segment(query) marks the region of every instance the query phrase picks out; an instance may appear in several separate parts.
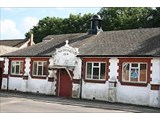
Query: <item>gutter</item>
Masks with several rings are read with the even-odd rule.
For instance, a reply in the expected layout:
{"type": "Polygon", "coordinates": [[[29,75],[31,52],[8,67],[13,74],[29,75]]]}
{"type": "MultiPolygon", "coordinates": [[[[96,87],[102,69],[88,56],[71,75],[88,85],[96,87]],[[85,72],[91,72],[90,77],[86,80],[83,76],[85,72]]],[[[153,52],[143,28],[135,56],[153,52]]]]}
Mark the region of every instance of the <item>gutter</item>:
{"type": "MultiPolygon", "coordinates": [[[[160,57],[160,55],[77,55],[77,57],[160,57]]],[[[15,55],[1,55],[0,57],[52,57],[52,55],[19,55],[21,56],[15,55]]]]}
{"type": "Polygon", "coordinates": [[[77,57],[160,57],[160,55],[77,55],[77,57]]]}

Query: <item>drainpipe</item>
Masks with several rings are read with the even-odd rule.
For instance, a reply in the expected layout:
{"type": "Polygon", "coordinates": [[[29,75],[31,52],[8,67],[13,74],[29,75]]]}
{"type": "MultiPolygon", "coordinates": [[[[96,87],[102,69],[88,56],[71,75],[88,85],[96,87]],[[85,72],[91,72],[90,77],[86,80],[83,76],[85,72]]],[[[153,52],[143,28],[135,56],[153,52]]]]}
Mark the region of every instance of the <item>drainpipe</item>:
{"type": "Polygon", "coordinates": [[[11,64],[10,60],[7,62],[9,62],[8,66],[8,70],[7,83],[7,92],[9,89],[9,77],[10,69],[9,71],[11,64]]]}
{"type": "Polygon", "coordinates": [[[82,61],[81,71],[81,75],[80,88],[80,99],[82,99],[82,86],[83,74],[83,59],[81,59],[82,61]]]}
{"type": "Polygon", "coordinates": [[[7,77],[7,92],[9,89],[9,74],[7,77]]]}

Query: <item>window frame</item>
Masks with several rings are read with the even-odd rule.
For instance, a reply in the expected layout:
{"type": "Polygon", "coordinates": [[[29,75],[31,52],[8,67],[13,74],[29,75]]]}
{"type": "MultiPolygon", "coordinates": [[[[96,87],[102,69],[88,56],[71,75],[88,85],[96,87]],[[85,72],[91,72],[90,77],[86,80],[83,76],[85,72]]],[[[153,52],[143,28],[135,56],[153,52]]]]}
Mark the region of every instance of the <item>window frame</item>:
{"type": "Polygon", "coordinates": [[[85,73],[85,79],[88,80],[98,80],[102,81],[106,80],[106,71],[107,63],[102,61],[103,62],[95,61],[88,61],[90,62],[86,62],[85,73]],[[92,64],[91,73],[91,78],[87,78],[87,71],[88,63],[91,63],[92,64]],[[94,79],[93,76],[93,69],[95,68],[99,68],[99,74],[98,79],[94,79]],[[104,79],[101,79],[101,64],[104,63],[105,65],[105,73],[104,71],[105,75],[104,79]],[[98,66],[94,66],[94,63],[98,63],[100,65],[98,66]]]}
{"type": "Polygon", "coordinates": [[[11,60],[10,73],[11,76],[13,75],[13,76],[22,76],[24,74],[24,61],[23,60],[11,60]],[[13,69],[12,68],[13,63],[15,63],[15,66],[19,65],[19,73],[18,74],[16,74],[16,67],[14,69],[15,72],[12,71],[13,69]],[[17,61],[19,64],[16,64],[17,61]],[[22,66],[21,66],[21,62],[22,62],[22,66]],[[21,69],[22,69],[22,73],[21,73],[21,69]],[[21,67],[22,67],[22,68],[21,67]]]}
{"type": "Polygon", "coordinates": [[[122,79],[123,82],[136,83],[147,83],[148,79],[147,81],[148,67],[148,63],[146,62],[122,62],[122,79]],[[142,81],[140,81],[140,65],[142,64],[146,64],[146,74],[145,78],[146,78],[144,82],[142,81]],[[128,75],[129,79],[127,80],[126,81],[124,77],[123,79],[124,75],[123,70],[123,65],[124,63],[128,63],[130,65],[129,70],[129,77],[128,75]],[[135,69],[139,68],[138,69],[139,72],[138,73],[138,81],[131,81],[131,69],[133,68],[137,68],[135,69]],[[138,67],[134,67],[132,67],[132,64],[138,64],[138,67]]]}
{"type": "Polygon", "coordinates": [[[45,62],[47,66],[48,64],[48,62],[46,61],[38,61],[36,60],[32,62],[32,76],[35,77],[46,77],[47,76],[47,72],[46,70],[46,75],[43,75],[43,70],[44,72],[43,66],[44,68],[44,64],[45,62]],[[39,65],[38,67],[38,62],[41,62],[42,64],[42,75],[38,75],[38,71],[39,65]],[[36,73],[37,73],[35,76],[34,71],[34,63],[37,63],[36,73]]]}

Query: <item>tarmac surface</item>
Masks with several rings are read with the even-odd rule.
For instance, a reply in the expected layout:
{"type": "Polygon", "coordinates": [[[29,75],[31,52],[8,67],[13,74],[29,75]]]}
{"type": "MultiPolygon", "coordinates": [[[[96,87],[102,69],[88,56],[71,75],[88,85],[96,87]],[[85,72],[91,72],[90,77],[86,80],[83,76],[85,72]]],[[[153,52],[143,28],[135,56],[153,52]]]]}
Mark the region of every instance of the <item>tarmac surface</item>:
{"type": "Polygon", "coordinates": [[[64,98],[55,96],[38,94],[26,93],[21,92],[5,91],[0,91],[0,113],[160,113],[160,109],[151,107],[134,105],[129,104],[113,103],[103,101],[91,100],[82,99],[64,98]]]}

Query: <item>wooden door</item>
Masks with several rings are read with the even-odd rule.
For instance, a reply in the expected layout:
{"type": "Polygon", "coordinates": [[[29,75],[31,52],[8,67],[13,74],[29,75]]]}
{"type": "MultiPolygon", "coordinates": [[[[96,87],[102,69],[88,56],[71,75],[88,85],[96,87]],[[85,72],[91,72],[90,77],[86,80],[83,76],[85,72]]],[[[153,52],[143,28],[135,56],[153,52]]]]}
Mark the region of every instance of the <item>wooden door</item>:
{"type": "Polygon", "coordinates": [[[72,83],[71,79],[68,74],[66,70],[65,69],[62,69],[58,70],[58,78],[57,76],[58,80],[58,87],[57,85],[58,96],[65,97],[71,97],[72,93],[72,83]]]}

